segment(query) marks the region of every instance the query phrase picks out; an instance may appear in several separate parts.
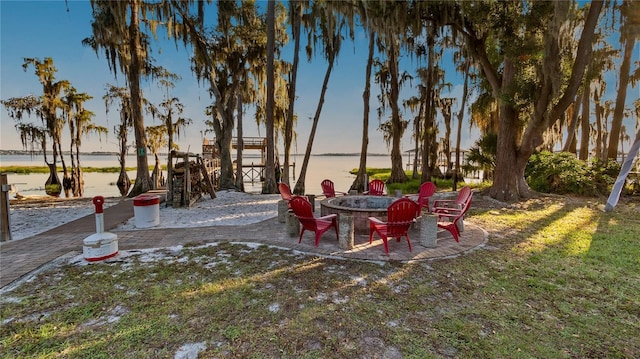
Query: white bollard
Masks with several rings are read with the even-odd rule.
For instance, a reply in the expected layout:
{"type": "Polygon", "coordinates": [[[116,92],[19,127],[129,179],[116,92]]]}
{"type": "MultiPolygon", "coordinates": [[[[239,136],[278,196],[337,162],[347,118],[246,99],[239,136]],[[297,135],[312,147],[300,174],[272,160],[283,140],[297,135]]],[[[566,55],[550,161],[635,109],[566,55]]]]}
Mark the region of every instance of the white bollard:
{"type": "Polygon", "coordinates": [[[95,219],[96,227],[96,233],[88,237],[83,240],[83,254],[85,259],[90,262],[103,260],[117,255],[118,251],[118,246],[117,235],[108,232],[104,232],[104,224],[103,211],[104,197],[100,196],[97,196],[92,199],[96,209],[95,219]]]}

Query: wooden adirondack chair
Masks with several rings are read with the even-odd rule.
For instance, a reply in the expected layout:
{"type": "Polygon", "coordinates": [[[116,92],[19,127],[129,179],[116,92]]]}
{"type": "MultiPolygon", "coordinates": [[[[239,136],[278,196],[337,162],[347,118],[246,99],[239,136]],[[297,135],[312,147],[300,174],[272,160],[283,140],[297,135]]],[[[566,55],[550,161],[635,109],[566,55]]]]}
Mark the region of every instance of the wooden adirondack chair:
{"type": "Polygon", "coordinates": [[[382,180],[376,179],[375,179],[369,182],[369,190],[362,193],[374,196],[383,196],[384,194],[384,190],[385,184],[382,180]]]}
{"type": "Polygon", "coordinates": [[[389,254],[388,243],[388,237],[395,238],[399,242],[402,236],[406,237],[410,252],[412,251],[411,243],[408,233],[409,228],[414,222],[419,208],[417,203],[408,198],[401,198],[390,205],[387,209],[387,221],[384,222],[374,217],[369,217],[370,225],[370,244],[372,243],[374,233],[378,233],[382,240],[384,245],[385,253],[389,254]]]}
{"type": "Polygon", "coordinates": [[[348,193],[337,191],[335,191],[334,185],[333,181],[329,180],[330,179],[326,179],[321,182],[321,184],[322,190],[325,197],[327,198],[336,197],[336,193],[343,195],[345,195],[348,193]]]}
{"type": "Polygon", "coordinates": [[[336,235],[336,239],[338,239],[337,215],[335,214],[315,218],[311,204],[306,197],[298,196],[294,196],[290,202],[291,208],[300,222],[302,227],[299,239],[299,244],[306,229],[315,233],[315,246],[317,247],[321,236],[332,227],[335,229],[336,235]]]}

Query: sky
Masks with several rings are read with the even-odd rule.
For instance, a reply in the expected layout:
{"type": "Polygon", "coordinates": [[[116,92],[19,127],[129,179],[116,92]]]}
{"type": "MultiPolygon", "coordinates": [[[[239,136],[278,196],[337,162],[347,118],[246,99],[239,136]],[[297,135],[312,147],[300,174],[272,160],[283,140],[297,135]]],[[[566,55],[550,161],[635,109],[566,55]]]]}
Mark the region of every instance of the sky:
{"type": "MultiPolygon", "coordinates": [[[[119,120],[113,108],[107,116],[103,98],[106,83],[124,87],[124,78],[121,74],[115,80],[103,55],[98,57],[92,49],[81,45],[81,40],[91,35],[91,8],[88,1],[16,1],[0,0],[0,45],[0,99],[42,94],[42,88],[31,66],[26,72],[22,70],[23,58],[52,58],[57,69],[56,80],[67,79],[80,92],[84,92],[94,97],[84,105],[95,113],[94,122],[107,127],[111,134],[101,140],[95,135],[83,140],[81,151],[117,151],[117,143],[113,128],[119,120]]],[[[316,135],[313,144],[313,153],[360,153],[363,107],[362,93],[365,81],[365,70],[368,41],[360,31],[357,42],[345,41],[330,79],[316,135]]],[[[177,50],[172,41],[161,41],[152,45],[157,64],[181,75],[181,79],[171,93],[180,99],[185,108],[184,116],[193,120],[193,124],[186,129],[177,140],[181,150],[199,153],[204,132],[206,128],[204,110],[212,102],[205,87],[200,84],[190,70],[189,52],[180,46],[177,50]]],[[[298,121],[296,126],[297,142],[292,149],[294,153],[304,154],[312,122],[317,106],[327,62],[321,56],[308,63],[302,50],[297,86],[297,100],[295,105],[298,121]]],[[[377,130],[377,86],[372,84],[369,136],[369,153],[389,153],[381,132],[377,130]]],[[[15,122],[3,107],[0,112],[1,120],[0,149],[21,149],[22,145],[14,127],[15,122]]],[[[244,115],[244,136],[265,136],[265,127],[257,128],[250,108],[244,115]]],[[[163,98],[157,84],[149,83],[142,87],[146,97],[158,104],[163,98]]],[[[409,130],[402,141],[403,151],[414,148],[409,130]]],[[[145,125],[159,125],[150,117],[145,119],[145,125]]],[[[409,88],[402,92],[407,96],[416,95],[409,88]]],[[[452,91],[462,92],[461,86],[452,91]]],[[[213,132],[204,137],[213,138],[213,132]]],[[[284,59],[292,62],[292,56],[284,59]]],[[[34,117],[32,123],[40,123],[34,117]]],[[[408,112],[406,118],[412,117],[408,112]]]]}
{"type": "MultiPolygon", "coordinates": [[[[113,130],[119,119],[114,107],[107,115],[103,99],[106,84],[125,86],[124,76],[120,74],[115,79],[103,55],[98,56],[92,49],[81,44],[81,40],[91,35],[91,7],[89,1],[14,1],[0,0],[0,98],[22,97],[29,94],[42,95],[42,88],[31,66],[26,72],[22,70],[23,58],[52,58],[57,69],[56,80],[67,80],[79,91],[95,97],[84,106],[95,113],[94,122],[109,129],[109,136],[100,140],[96,135],[83,139],[81,152],[101,151],[118,151],[117,140],[113,130]]],[[[345,41],[331,77],[313,146],[313,153],[360,153],[363,107],[362,93],[365,81],[365,70],[368,42],[362,31],[358,31],[355,42],[345,41]]],[[[184,116],[194,121],[176,141],[182,151],[200,153],[203,137],[214,138],[213,133],[204,134],[206,128],[204,110],[212,101],[204,85],[200,84],[190,70],[189,52],[180,45],[176,48],[172,41],[160,40],[151,45],[156,63],[181,76],[171,94],[179,98],[185,109],[184,116]]],[[[304,154],[314,114],[318,103],[322,82],[327,64],[320,55],[308,63],[302,50],[297,85],[297,100],[295,105],[298,121],[296,126],[297,140],[293,147],[292,153],[304,154]]],[[[370,153],[390,153],[381,132],[377,130],[377,85],[372,83],[371,105],[368,149],[370,153]]],[[[0,149],[23,149],[18,134],[14,127],[15,122],[3,107],[0,111],[1,120],[0,149]]],[[[244,116],[243,136],[265,136],[265,127],[259,128],[253,120],[253,114],[249,108],[244,116]]],[[[145,83],[143,87],[144,95],[155,104],[162,102],[162,93],[156,83],[145,83]]],[[[462,148],[469,148],[478,136],[477,130],[469,130],[468,115],[463,127],[462,148]]],[[[413,148],[411,131],[407,129],[402,142],[402,152],[413,148]]],[[[450,93],[443,93],[441,97],[462,97],[462,83],[453,86],[450,93]]],[[[416,90],[404,87],[400,97],[409,97],[417,94],[416,90]]],[[[414,72],[417,64],[406,59],[402,62],[408,65],[407,71],[414,72]]],[[[292,51],[285,48],[283,59],[292,62],[292,51]]],[[[145,126],[160,124],[149,116],[145,118],[145,126]]],[[[453,107],[454,114],[458,112],[459,101],[453,107]]],[[[408,119],[414,116],[405,112],[404,117],[408,119]]],[[[63,149],[68,147],[68,140],[64,140],[63,149]]],[[[33,118],[32,123],[39,123],[39,119],[33,118]]]]}

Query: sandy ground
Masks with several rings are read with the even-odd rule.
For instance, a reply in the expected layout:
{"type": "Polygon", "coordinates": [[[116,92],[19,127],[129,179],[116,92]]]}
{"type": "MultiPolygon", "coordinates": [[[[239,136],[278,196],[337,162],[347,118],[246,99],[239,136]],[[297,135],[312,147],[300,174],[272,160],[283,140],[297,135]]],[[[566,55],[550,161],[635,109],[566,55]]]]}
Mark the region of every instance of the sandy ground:
{"type": "MultiPolygon", "coordinates": [[[[153,228],[198,227],[220,225],[239,225],[255,223],[277,216],[277,204],[280,195],[267,195],[251,194],[229,191],[218,191],[217,198],[213,199],[207,196],[197,202],[190,208],[170,208],[161,203],[159,215],[160,225],[153,228]]],[[[10,207],[10,224],[13,240],[18,240],[30,237],[82,217],[93,214],[95,210],[90,198],[76,199],[53,199],[44,197],[26,199],[21,201],[12,200],[10,207]]],[[[135,221],[133,218],[117,228],[124,230],[135,230],[135,221]]],[[[121,198],[105,198],[105,208],[119,202],[121,198]]]]}

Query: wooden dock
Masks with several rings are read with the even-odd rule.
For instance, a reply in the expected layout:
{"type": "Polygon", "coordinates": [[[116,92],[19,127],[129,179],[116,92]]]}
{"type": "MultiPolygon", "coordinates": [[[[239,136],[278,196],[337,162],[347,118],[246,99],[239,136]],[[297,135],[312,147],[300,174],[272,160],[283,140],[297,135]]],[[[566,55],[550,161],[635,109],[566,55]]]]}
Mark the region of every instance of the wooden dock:
{"type": "MultiPolygon", "coordinates": [[[[231,140],[231,146],[232,150],[237,150],[240,142],[243,144],[241,150],[260,151],[260,163],[251,162],[251,164],[243,164],[242,169],[243,182],[253,184],[263,182],[265,177],[266,148],[267,146],[266,137],[245,137],[240,141],[235,137],[231,140]]],[[[203,159],[208,172],[213,173],[214,179],[219,173],[220,164],[219,159],[220,156],[215,145],[215,140],[205,139],[203,140],[202,155],[203,159]]],[[[290,174],[295,182],[295,163],[290,165],[290,174]]],[[[234,172],[235,174],[236,165],[234,160],[234,172]]],[[[280,166],[280,173],[283,173],[282,166],[280,166]]],[[[255,155],[252,157],[255,159],[255,155]]]]}

